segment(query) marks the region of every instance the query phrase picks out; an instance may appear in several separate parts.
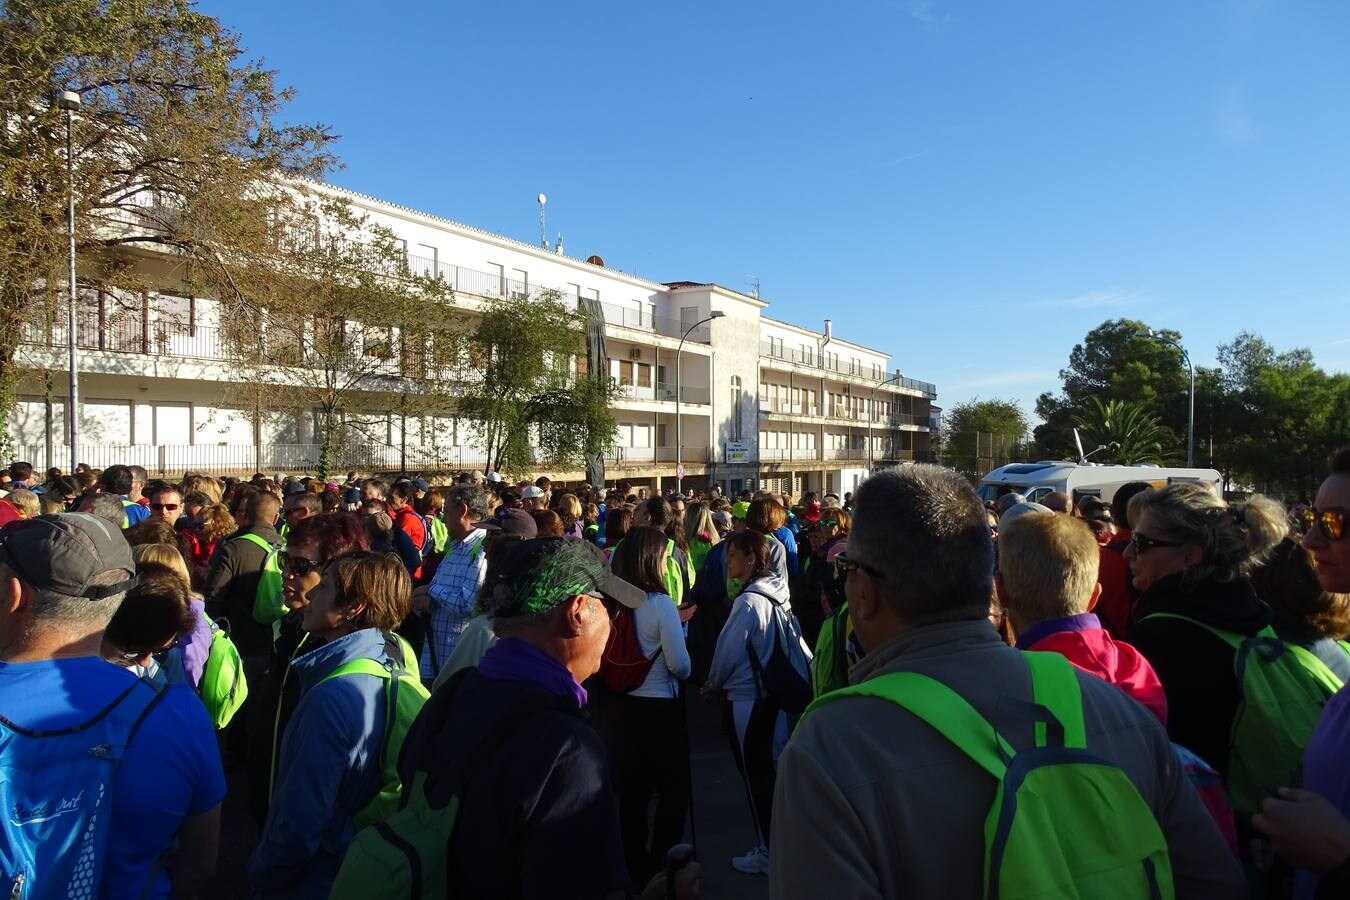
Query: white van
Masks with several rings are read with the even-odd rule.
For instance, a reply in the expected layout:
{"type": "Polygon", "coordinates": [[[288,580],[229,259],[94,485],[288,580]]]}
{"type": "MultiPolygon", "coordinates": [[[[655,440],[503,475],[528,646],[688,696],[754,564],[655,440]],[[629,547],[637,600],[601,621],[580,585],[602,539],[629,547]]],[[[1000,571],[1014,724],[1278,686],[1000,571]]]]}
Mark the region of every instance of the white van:
{"type": "Polygon", "coordinates": [[[1171,468],[1143,464],[1130,466],[1061,461],[1007,464],[990,472],[981,480],[978,491],[982,500],[992,500],[1011,492],[1022,494],[1029,501],[1038,501],[1051,492],[1063,492],[1070,495],[1075,506],[1086,496],[1095,496],[1108,503],[1112,500],[1117,489],[1127,483],[1142,481],[1159,488],[1172,484],[1186,482],[1204,484],[1221,497],[1222,480],[1218,471],[1211,469],[1171,468]]]}

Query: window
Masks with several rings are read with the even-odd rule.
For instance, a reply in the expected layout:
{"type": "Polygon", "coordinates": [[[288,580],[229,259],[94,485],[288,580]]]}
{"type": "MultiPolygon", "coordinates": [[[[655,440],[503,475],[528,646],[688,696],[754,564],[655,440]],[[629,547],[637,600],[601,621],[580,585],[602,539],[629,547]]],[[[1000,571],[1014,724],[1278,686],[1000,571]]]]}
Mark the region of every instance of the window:
{"type": "Polygon", "coordinates": [[[504,267],[500,264],[492,263],[487,263],[491,283],[488,288],[489,293],[499,296],[505,296],[506,292],[506,283],[504,267]]]}
{"type": "Polygon", "coordinates": [[[666,447],[670,445],[668,439],[668,425],[663,423],[657,424],[657,447],[666,447]]]}
{"type": "Polygon", "coordinates": [[[636,363],[636,383],[638,387],[651,388],[651,365],[646,363],[636,363]]]}
{"type": "Polygon", "coordinates": [[[528,275],[526,271],[521,269],[511,269],[511,282],[509,286],[511,297],[514,299],[525,299],[529,296],[528,275]]]}
{"type": "Polygon", "coordinates": [[[438,261],[438,250],[435,246],[423,244],[416,244],[416,257],[409,260],[410,267],[414,272],[434,277],[439,272],[438,261]]]}
{"type": "Polygon", "coordinates": [[[731,377],[730,394],[732,416],[731,421],[731,441],[743,441],[742,414],[742,379],[738,376],[731,377]]]}

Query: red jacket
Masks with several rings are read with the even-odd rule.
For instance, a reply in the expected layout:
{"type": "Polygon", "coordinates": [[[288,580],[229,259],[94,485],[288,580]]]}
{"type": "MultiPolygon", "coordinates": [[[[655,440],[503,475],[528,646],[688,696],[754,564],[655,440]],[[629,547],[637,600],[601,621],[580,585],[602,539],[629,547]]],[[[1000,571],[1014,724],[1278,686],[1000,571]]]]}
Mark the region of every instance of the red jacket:
{"type": "Polygon", "coordinates": [[[1128,563],[1124,556],[1124,549],[1129,543],[1132,532],[1128,529],[1122,529],[1104,546],[1100,547],[1099,575],[1098,579],[1102,588],[1101,596],[1093,610],[1113,637],[1123,638],[1128,628],[1136,598],[1132,585],[1132,577],[1128,563]]]}
{"type": "MultiPolygon", "coordinates": [[[[410,506],[405,506],[393,514],[393,523],[395,528],[407,534],[414,548],[422,555],[427,538],[426,529],[422,517],[410,506]]],[[[422,573],[422,567],[420,566],[411,574],[414,579],[420,578],[422,573]]]]}
{"type": "Polygon", "coordinates": [[[1167,719],[1167,700],[1159,678],[1149,662],[1130,644],[1112,638],[1102,626],[1097,616],[1091,613],[1049,620],[1036,624],[1018,637],[1017,644],[1018,649],[1054,652],[1065,657],[1075,666],[1120,688],[1155,714],[1165,726],[1167,719]]]}

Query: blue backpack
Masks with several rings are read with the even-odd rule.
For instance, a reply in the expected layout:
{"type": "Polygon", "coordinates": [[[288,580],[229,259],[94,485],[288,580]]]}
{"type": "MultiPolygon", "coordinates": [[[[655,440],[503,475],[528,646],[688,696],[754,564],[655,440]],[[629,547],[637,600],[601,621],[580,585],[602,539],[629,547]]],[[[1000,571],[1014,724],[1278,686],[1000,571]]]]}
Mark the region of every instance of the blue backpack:
{"type": "Polygon", "coordinates": [[[99,894],[111,813],[111,789],[117,769],[140,725],[167,690],[138,679],[86,723],[65,729],[44,732],[28,730],[0,717],[0,862],[0,894],[15,898],[96,898],[99,894]]]}

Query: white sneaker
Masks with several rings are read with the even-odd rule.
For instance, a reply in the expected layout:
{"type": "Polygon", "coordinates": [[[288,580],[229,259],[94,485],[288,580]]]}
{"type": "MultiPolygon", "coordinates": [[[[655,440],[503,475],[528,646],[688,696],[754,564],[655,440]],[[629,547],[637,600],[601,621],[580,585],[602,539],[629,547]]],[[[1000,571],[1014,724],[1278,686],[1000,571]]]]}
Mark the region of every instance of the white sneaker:
{"type": "Polygon", "coordinates": [[[742,856],[734,857],[731,862],[733,867],[738,871],[749,874],[769,874],[769,857],[767,848],[758,845],[742,856]]]}

